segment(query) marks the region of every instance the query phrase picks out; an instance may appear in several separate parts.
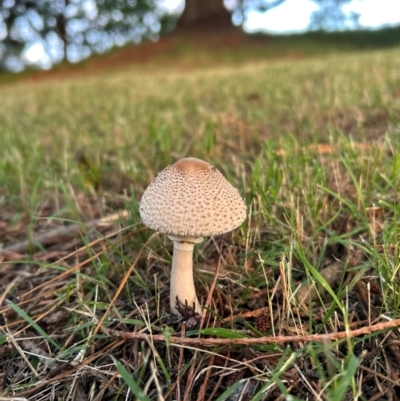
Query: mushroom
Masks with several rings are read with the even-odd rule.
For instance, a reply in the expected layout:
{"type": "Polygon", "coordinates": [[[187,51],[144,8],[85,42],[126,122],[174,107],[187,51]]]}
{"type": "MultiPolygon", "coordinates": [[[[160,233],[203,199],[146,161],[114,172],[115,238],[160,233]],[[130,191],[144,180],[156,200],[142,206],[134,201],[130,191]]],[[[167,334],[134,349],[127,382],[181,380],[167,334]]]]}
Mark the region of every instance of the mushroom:
{"type": "Polygon", "coordinates": [[[155,179],[145,191],[141,199],[139,211],[143,223],[151,229],[167,234],[174,244],[170,290],[170,307],[173,314],[181,315],[178,309],[180,305],[186,305],[194,308],[194,313],[200,313],[201,307],[196,294],[193,278],[193,266],[192,262],[194,245],[201,242],[204,236],[212,236],[228,232],[239,226],[244,220],[246,216],[246,207],[238,192],[215,167],[205,161],[195,158],[184,158],[167,167],[157,175],[155,179]]]}

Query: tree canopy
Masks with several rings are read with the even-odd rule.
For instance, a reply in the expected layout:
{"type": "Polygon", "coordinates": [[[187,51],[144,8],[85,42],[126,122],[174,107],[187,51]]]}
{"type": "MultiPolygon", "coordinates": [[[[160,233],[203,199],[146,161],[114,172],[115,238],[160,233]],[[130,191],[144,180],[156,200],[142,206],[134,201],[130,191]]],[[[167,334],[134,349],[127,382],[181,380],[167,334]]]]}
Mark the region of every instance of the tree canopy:
{"type": "MultiPolygon", "coordinates": [[[[23,69],[26,65],[33,64],[42,68],[48,68],[64,59],[71,62],[75,62],[88,56],[92,53],[102,53],[115,46],[121,46],[130,42],[138,43],[145,38],[155,40],[163,33],[173,28],[180,16],[166,13],[160,5],[160,0],[1,0],[0,5],[0,69],[10,69],[16,71],[23,69]]],[[[224,18],[230,24],[240,25],[246,20],[249,9],[265,12],[282,4],[285,0],[186,0],[186,5],[179,24],[189,26],[206,20],[221,28],[220,19],[224,18]]],[[[311,0],[319,5],[319,9],[311,17],[310,26],[314,29],[338,27],[349,17],[343,11],[342,6],[352,0],[311,0]]],[[[353,21],[357,20],[357,15],[350,15],[353,21]]]]}
{"type": "Polygon", "coordinates": [[[157,39],[160,32],[167,29],[170,21],[157,6],[156,0],[8,0],[4,0],[0,5],[0,63],[2,67],[15,70],[22,69],[25,64],[33,61],[43,68],[47,68],[65,58],[69,61],[74,62],[86,57],[93,52],[101,53],[115,46],[121,46],[130,42],[138,43],[144,38],[157,39]],[[37,60],[31,55],[34,51],[37,55],[37,60]]]}

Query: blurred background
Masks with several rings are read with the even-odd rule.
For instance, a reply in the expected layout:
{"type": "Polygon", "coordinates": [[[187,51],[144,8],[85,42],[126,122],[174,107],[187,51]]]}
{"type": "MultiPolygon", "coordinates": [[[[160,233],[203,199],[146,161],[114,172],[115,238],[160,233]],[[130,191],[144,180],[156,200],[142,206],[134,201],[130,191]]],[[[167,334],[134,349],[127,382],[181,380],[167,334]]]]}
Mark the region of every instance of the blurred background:
{"type": "MultiPolygon", "coordinates": [[[[186,0],[99,0],[0,0],[0,71],[19,72],[27,68],[48,69],[59,63],[77,63],[94,54],[104,54],[114,48],[131,47],[144,41],[157,42],[161,37],[181,34],[216,38],[225,35],[225,39],[220,43],[221,47],[238,45],[238,34],[260,38],[274,35],[311,34],[326,38],[326,32],[341,33],[333,37],[336,42],[356,41],[358,46],[388,46],[400,40],[400,13],[398,0],[186,0]],[[385,34],[371,35],[371,31],[383,30],[385,34]],[[228,36],[237,38],[229,41],[228,36]]],[[[143,59],[144,54],[134,56],[143,59]]]]}

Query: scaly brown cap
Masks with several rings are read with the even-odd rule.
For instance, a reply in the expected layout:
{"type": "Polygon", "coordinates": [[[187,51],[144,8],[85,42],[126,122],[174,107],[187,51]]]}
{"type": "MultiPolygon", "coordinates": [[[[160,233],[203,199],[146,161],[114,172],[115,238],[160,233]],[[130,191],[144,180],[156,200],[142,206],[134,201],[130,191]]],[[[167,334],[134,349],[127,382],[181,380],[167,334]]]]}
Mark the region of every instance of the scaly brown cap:
{"type": "Polygon", "coordinates": [[[172,235],[193,237],[212,236],[228,232],[239,226],[246,217],[246,207],[238,192],[224,177],[219,171],[207,162],[194,158],[184,158],[169,166],[159,173],[143,194],[140,205],[140,215],[144,224],[154,230],[172,235]]]}

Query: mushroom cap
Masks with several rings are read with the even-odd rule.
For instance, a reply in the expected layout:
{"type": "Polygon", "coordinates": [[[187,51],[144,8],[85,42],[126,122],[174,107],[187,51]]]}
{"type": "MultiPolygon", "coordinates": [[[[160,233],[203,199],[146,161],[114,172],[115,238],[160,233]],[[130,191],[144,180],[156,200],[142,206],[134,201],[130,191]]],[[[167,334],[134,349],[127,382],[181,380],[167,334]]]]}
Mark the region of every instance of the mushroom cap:
{"type": "Polygon", "coordinates": [[[207,162],[194,158],[184,158],[167,167],[157,175],[155,179],[144,192],[140,204],[139,212],[144,224],[154,230],[171,235],[197,237],[218,235],[232,230],[240,225],[246,217],[246,207],[238,192],[224,177],[217,169],[207,162]]]}

